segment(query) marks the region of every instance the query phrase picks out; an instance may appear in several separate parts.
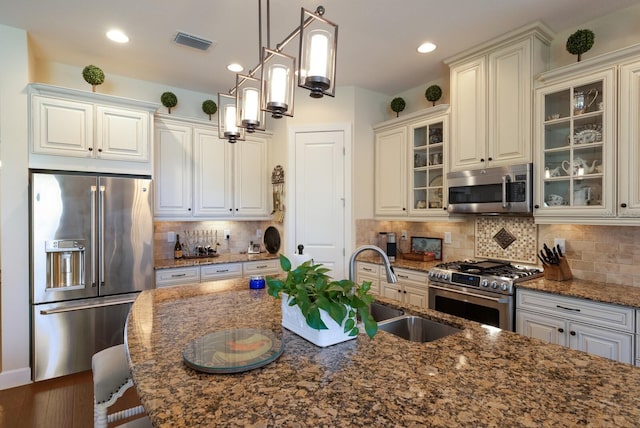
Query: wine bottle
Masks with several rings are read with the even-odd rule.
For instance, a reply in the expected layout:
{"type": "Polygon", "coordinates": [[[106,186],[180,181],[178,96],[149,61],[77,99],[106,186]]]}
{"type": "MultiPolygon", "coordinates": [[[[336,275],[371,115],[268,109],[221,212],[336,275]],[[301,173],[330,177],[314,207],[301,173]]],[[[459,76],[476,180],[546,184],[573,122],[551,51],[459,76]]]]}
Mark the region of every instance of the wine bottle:
{"type": "Polygon", "coordinates": [[[176,235],[176,243],[174,247],[174,259],[183,259],[182,246],[180,242],[179,235],[176,235]]]}

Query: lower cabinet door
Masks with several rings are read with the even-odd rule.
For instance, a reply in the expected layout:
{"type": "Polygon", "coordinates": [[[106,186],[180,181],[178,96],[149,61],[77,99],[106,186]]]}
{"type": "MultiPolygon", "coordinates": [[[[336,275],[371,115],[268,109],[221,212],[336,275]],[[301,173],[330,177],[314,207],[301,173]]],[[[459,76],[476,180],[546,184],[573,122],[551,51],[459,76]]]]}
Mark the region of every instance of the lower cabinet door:
{"type": "Polygon", "coordinates": [[[627,333],[619,332],[582,324],[578,323],[569,323],[569,333],[570,347],[582,351],[624,363],[633,364],[633,334],[627,333]]]}
{"type": "Polygon", "coordinates": [[[424,288],[405,284],[403,285],[404,289],[404,302],[421,308],[428,308],[428,289],[425,284],[424,288]]]}
{"type": "Polygon", "coordinates": [[[516,331],[520,334],[542,340],[551,343],[567,346],[566,336],[567,322],[561,319],[545,315],[541,315],[524,310],[516,310],[516,331]]]}
{"type": "Polygon", "coordinates": [[[381,295],[384,297],[396,300],[402,302],[403,300],[402,288],[395,284],[390,284],[385,281],[381,283],[380,287],[381,291],[381,295]]]}

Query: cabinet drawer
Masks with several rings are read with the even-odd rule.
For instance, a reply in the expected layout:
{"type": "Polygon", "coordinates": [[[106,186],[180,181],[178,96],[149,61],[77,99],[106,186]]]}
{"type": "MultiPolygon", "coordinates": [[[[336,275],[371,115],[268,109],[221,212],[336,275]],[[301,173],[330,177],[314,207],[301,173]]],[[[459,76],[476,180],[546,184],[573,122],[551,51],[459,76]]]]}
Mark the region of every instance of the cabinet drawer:
{"type": "Polygon", "coordinates": [[[527,290],[517,290],[517,300],[516,304],[518,309],[527,309],[541,313],[545,313],[561,317],[568,320],[573,320],[582,321],[594,325],[630,332],[634,332],[634,309],[605,303],[594,302],[582,299],[556,295],[547,293],[527,290]]]}
{"type": "MultiPolygon", "coordinates": [[[[417,271],[399,268],[394,268],[394,270],[399,282],[403,282],[408,281],[421,284],[424,284],[426,289],[427,284],[428,274],[424,272],[417,271]]],[[[386,279],[386,275],[385,277],[382,279],[386,279]]]]}
{"type": "Polygon", "coordinates": [[[216,264],[204,265],[200,267],[200,273],[201,281],[214,280],[233,278],[242,278],[242,263],[223,263],[221,264],[216,264]]]}
{"type": "Polygon", "coordinates": [[[187,267],[183,268],[179,268],[161,269],[156,271],[156,287],[158,288],[170,286],[179,284],[196,283],[200,282],[200,271],[199,267],[187,267]]]}
{"type": "Polygon", "coordinates": [[[378,278],[380,270],[380,266],[376,264],[372,263],[362,262],[358,262],[356,270],[358,275],[363,275],[378,278]]]}
{"type": "Polygon", "coordinates": [[[272,274],[276,274],[280,272],[280,267],[278,258],[273,260],[253,261],[249,262],[245,262],[243,268],[244,276],[257,275],[272,274]]]}

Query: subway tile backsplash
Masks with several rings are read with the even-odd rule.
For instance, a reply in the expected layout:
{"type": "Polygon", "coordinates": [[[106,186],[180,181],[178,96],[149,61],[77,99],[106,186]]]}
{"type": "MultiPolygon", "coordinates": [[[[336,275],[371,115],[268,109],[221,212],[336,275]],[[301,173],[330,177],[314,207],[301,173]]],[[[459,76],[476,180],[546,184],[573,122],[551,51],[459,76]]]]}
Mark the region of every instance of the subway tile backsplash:
{"type": "Polygon", "coordinates": [[[552,247],[555,238],[564,238],[566,242],[566,256],[574,278],[589,280],[611,284],[622,284],[640,287],[640,227],[630,226],[543,225],[535,225],[533,217],[480,216],[476,217],[471,216],[463,222],[436,222],[380,221],[372,219],[361,219],[356,221],[356,245],[377,244],[378,232],[396,232],[398,239],[398,248],[400,252],[410,252],[410,236],[443,238],[443,260],[448,261],[472,258],[500,258],[522,263],[539,265],[535,255],[545,243],[552,247]],[[517,239],[504,250],[493,238],[503,227],[517,239]],[[444,244],[444,232],[452,232],[452,244],[444,244]],[[405,241],[400,240],[401,230],[406,230],[409,238],[405,241]]]}

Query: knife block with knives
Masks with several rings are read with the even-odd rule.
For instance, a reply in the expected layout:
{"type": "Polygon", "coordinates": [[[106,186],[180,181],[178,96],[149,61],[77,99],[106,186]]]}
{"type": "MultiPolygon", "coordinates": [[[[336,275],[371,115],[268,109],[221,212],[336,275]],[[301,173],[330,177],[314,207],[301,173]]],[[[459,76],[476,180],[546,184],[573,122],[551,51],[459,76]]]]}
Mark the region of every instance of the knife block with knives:
{"type": "Polygon", "coordinates": [[[542,251],[541,249],[538,257],[542,263],[544,269],[543,273],[545,279],[557,281],[563,281],[572,279],[572,272],[559,246],[554,247],[552,251],[545,243],[542,251]]]}

